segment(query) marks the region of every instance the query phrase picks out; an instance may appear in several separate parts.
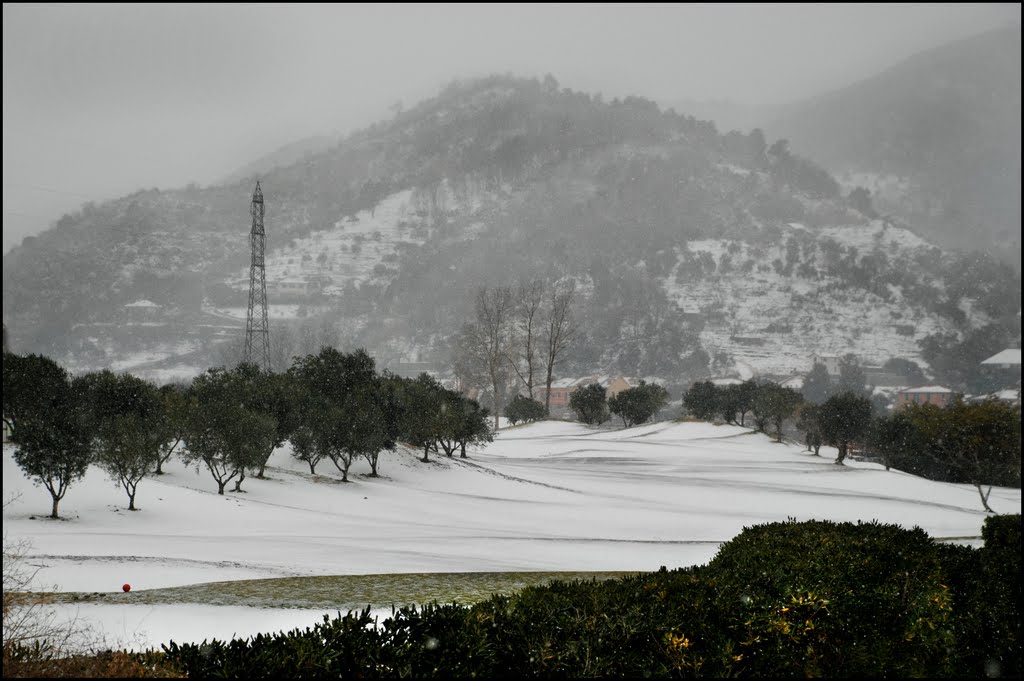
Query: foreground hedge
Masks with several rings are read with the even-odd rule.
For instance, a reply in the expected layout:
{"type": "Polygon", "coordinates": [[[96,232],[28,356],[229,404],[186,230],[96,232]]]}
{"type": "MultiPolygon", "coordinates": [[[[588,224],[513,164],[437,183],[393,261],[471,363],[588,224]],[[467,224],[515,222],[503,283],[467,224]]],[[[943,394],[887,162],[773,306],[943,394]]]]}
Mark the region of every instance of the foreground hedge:
{"type": "Polygon", "coordinates": [[[493,677],[896,676],[977,677],[1020,674],[1020,516],[992,518],[985,524],[985,549],[935,544],[921,529],[906,530],[893,525],[816,522],[775,523],[748,528],[724,546],[708,565],[606,581],[555,582],[492,598],[471,607],[435,604],[397,610],[377,628],[366,610],[324,620],[311,628],[242,640],[165,646],[166,658],[193,677],[493,677]]]}

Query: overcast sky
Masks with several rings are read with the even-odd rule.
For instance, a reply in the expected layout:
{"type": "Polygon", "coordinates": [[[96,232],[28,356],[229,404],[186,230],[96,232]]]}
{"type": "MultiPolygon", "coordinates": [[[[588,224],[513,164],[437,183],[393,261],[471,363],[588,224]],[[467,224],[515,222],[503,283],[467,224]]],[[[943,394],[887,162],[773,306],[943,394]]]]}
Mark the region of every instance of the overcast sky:
{"type": "Polygon", "coordinates": [[[532,78],[552,73],[563,86],[612,97],[633,94],[660,101],[727,99],[751,105],[777,104],[836,89],[879,72],[916,52],[995,28],[1020,25],[1020,4],[624,5],[83,5],[3,4],[3,253],[87,200],[105,200],[143,188],[209,184],[282,145],[315,134],[346,133],[392,115],[390,107],[400,100],[407,107],[433,95],[451,79],[506,72],[532,78]]]}

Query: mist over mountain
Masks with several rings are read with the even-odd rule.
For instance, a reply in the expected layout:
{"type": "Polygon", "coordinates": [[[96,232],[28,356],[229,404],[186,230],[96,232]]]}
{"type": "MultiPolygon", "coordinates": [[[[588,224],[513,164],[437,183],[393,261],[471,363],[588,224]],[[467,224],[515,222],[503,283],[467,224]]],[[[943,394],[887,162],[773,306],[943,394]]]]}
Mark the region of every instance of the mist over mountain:
{"type": "Polygon", "coordinates": [[[871,190],[879,207],[898,214],[942,245],[958,248],[985,248],[1020,267],[1021,107],[1021,31],[1018,27],[997,30],[922,52],[873,77],[835,91],[786,107],[763,125],[767,134],[790,139],[793,150],[816,160],[851,185],[860,184],[871,190]]]}
{"type": "MultiPolygon", "coordinates": [[[[319,344],[366,348],[385,365],[411,359],[451,367],[451,337],[470,316],[475,288],[535,278],[576,281],[581,294],[577,309],[582,331],[562,370],[566,375],[614,372],[683,382],[713,374],[776,374],[807,370],[811,355],[855,353],[877,364],[896,356],[920,360],[921,339],[951,329],[964,334],[995,323],[1004,337],[1019,337],[1020,277],[989,258],[946,253],[928,243],[925,232],[852,199],[826,170],[759,132],[720,134],[713,124],[682,113],[667,112],[643,97],[611,100],[559,87],[558,81],[495,76],[450,84],[437,96],[322,149],[323,139],[302,142],[256,162],[266,204],[267,256],[272,341],[284,365],[291,354],[316,351],[319,344]]],[[[13,348],[48,353],[75,371],[110,366],[156,377],[188,374],[221,361],[244,329],[249,257],[249,203],[256,177],[244,177],[232,183],[167,191],[141,191],[106,204],[88,204],[4,257],[3,301],[13,348]]]]}

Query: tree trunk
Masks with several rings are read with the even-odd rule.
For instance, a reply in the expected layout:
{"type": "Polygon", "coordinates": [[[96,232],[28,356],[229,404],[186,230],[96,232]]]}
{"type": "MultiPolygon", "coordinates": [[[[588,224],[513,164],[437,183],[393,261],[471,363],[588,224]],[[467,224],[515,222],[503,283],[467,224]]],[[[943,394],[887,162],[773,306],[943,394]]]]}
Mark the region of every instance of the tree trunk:
{"type": "Polygon", "coordinates": [[[992,487],[990,485],[989,488],[988,493],[982,493],[982,483],[974,483],[979,493],[985,511],[991,513],[996,513],[991,508],[987,502],[987,500],[991,492],[992,487]]]}
{"type": "Polygon", "coordinates": [[[162,459],[158,455],[157,460],[157,464],[156,468],[154,472],[154,475],[161,475],[163,474],[162,467],[162,459]]]}
{"type": "Polygon", "coordinates": [[[315,475],[315,464],[311,461],[307,461],[308,464],[310,468],[312,476],[313,475],[315,475]]]}
{"type": "Polygon", "coordinates": [[[424,446],[424,455],[423,459],[420,460],[423,462],[429,462],[428,456],[429,450],[429,444],[428,444],[424,446]]]}
{"type": "Polygon", "coordinates": [[[50,518],[57,519],[59,518],[58,511],[59,497],[53,496],[52,510],[50,518]]]}
{"type": "Polygon", "coordinates": [[[466,454],[466,443],[462,442],[460,446],[461,448],[461,453],[460,458],[468,458],[466,454]]]}
{"type": "Polygon", "coordinates": [[[137,489],[137,480],[134,486],[132,485],[130,480],[123,480],[122,485],[125,490],[126,494],[129,498],[129,505],[128,510],[133,511],[137,510],[134,506],[134,500],[137,489]]]}
{"type": "Polygon", "coordinates": [[[549,364],[546,377],[545,412],[545,416],[550,418],[550,390],[552,382],[553,382],[552,369],[549,364]]]}
{"type": "Polygon", "coordinates": [[[266,457],[260,465],[256,477],[260,479],[265,479],[265,469],[268,462],[273,453],[273,447],[266,457]]]}
{"type": "Polygon", "coordinates": [[[224,489],[227,483],[227,480],[223,482],[218,481],[218,494],[220,495],[224,495],[224,489]]]}
{"type": "Polygon", "coordinates": [[[245,478],[244,467],[240,472],[240,477],[236,480],[235,485],[234,492],[241,492],[241,485],[245,478]]]}
{"type": "Polygon", "coordinates": [[[834,463],[838,465],[843,465],[843,462],[846,457],[847,453],[847,443],[841,442],[838,446],[838,456],[834,463]]]}

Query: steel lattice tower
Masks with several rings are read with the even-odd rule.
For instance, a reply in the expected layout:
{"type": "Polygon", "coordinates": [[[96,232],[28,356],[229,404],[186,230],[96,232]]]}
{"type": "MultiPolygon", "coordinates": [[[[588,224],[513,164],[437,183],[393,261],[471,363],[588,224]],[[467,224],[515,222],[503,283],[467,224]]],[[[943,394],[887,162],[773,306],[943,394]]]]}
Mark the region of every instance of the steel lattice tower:
{"type": "Polygon", "coordinates": [[[265,256],[264,201],[259,181],[257,181],[251,204],[252,225],[250,234],[251,252],[250,282],[245,345],[245,362],[259,364],[265,370],[269,370],[269,333],[264,254],[265,256]]]}

